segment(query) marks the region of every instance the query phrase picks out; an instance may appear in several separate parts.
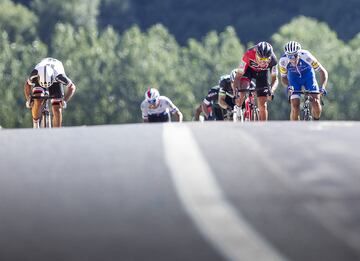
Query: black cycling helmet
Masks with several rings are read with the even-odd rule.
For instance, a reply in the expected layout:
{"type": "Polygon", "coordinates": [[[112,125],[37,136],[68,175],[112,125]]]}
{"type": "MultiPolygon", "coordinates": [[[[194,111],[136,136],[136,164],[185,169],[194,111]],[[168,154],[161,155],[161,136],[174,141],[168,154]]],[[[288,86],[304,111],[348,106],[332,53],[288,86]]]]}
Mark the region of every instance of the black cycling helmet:
{"type": "Polygon", "coordinates": [[[273,52],[273,50],[272,46],[268,43],[263,41],[264,42],[259,42],[256,46],[256,51],[259,57],[263,58],[267,58],[271,56],[273,52]]]}

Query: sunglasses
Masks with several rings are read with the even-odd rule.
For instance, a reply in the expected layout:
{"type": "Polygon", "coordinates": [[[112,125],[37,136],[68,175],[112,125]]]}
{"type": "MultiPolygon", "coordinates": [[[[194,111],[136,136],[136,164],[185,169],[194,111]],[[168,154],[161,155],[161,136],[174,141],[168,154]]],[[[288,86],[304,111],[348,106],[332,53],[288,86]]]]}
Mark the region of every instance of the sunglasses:
{"type": "Polygon", "coordinates": [[[298,54],[293,54],[295,55],[286,55],[288,59],[293,60],[295,60],[298,56],[298,54]]]}
{"type": "Polygon", "coordinates": [[[155,105],[157,100],[155,99],[151,99],[153,100],[148,100],[148,103],[152,105],[155,105]]]}
{"type": "Polygon", "coordinates": [[[257,59],[262,62],[269,62],[271,59],[271,57],[260,57],[257,53],[257,59]]]}

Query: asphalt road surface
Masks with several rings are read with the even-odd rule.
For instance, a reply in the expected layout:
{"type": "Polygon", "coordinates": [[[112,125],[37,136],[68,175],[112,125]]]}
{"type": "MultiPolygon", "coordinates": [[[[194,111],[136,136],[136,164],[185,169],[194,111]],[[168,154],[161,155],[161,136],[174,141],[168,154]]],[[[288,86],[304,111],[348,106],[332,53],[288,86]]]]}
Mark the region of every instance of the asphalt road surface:
{"type": "Polygon", "coordinates": [[[203,122],[205,123],[139,124],[79,127],[45,130],[19,129],[0,129],[0,260],[53,260],[95,261],[120,260],[207,260],[247,260],[344,261],[360,260],[360,122],[274,122],[245,124],[221,122],[203,122]]]}

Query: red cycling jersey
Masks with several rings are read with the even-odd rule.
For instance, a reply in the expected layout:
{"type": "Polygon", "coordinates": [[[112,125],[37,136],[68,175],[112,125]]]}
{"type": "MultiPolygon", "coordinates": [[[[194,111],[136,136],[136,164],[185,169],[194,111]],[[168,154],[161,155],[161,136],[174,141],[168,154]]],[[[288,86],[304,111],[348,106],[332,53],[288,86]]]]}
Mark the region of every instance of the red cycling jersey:
{"type": "Polygon", "coordinates": [[[257,72],[266,70],[270,69],[275,66],[276,66],[277,62],[277,61],[276,57],[274,53],[271,54],[271,59],[269,63],[264,66],[261,66],[261,65],[257,63],[256,56],[256,47],[253,47],[246,51],[246,52],[243,56],[242,60],[239,66],[239,71],[244,74],[248,68],[249,67],[253,70],[257,72]]]}

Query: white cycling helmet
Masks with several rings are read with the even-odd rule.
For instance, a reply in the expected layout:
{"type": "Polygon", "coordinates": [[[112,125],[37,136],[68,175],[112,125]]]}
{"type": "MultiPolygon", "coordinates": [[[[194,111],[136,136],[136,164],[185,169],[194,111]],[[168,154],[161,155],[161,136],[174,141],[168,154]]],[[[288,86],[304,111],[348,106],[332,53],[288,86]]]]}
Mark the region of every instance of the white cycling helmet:
{"type": "Polygon", "coordinates": [[[158,90],[154,88],[149,88],[145,93],[145,98],[147,102],[151,104],[155,104],[158,100],[160,95],[158,90]]]}
{"type": "Polygon", "coordinates": [[[54,71],[52,67],[48,65],[45,65],[45,66],[37,68],[38,72],[38,81],[40,86],[46,88],[50,87],[53,83],[54,81],[54,71]]]}
{"type": "Polygon", "coordinates": [[[299,54],[297,53],[301,50],[301,46],[298,42],[294,41],[289,41],[284,47],[285,53],[286,55],[290,55],[299,54]]]}

